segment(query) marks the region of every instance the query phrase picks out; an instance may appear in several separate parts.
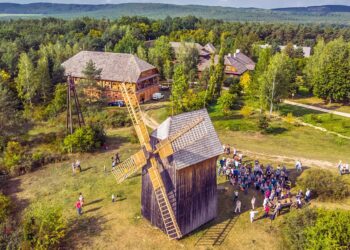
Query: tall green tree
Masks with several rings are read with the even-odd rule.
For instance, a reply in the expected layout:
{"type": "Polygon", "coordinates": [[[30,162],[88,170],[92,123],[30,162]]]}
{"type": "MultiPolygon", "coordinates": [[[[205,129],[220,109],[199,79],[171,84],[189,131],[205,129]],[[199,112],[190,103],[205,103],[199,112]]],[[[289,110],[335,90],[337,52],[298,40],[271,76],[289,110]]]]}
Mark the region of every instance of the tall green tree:
{"type": "Polygon", "coordinates": [[[45,103],[49,100],[52,95],[52,89],[51,78],[50,78],[48,61],[47,57],[44,56],[39,59],[38,64],[36,70],[36,82],[37,80],[36,86],[38,86],[38,93],[41,98],[45,103]]]}
{"type": "Polygon", "coordinates": [[[283,98],[287,97],[291,89],[294,78],[294,68],[290,58],[286,55],[282,53],[277,53],[272,57],[268,66],[265,72],[261,76],[259,80],[260,84],[260,98],[262,107],[269,107],[270,116],[275,106],[283,98]]]}
{"type": "Polygon", "coordinates": [[[135,54],[137,51],[138,46],[142,43],[136,38],[135,38],[130,30],[128,30],[125,34],[122,39],[118,41],[114,48],[114,52],[125,53],[135,54]]]}
{"type": "Polygon", "coordinates": [[[258,54],[258,60],[254,71],[253,72],[251,83],[247,85],[247,89],[245,90],[248,97],[248,98],[253,99],[257,99],[258,96],[259,98],[260,90],[259,92],[260,86],[259,78],[261,77],[261,76],[266,70],[269,64],[271,56],[272,56],[272,52],[271,48],[267,48],[263,49],[260,49],[258,54]]]}
{"type": "Polygon", "coordinates": [[[16,88],[19,96],[25,104],[32,106],[32,103],[35,96],[37,92],[38,88],[37,82],[35,80],[35,72],[33,64],[31,60],[27,54],[26,53],[22,53],[19,60],[18,69],[19,71],[18,76],[16,79],[16,88]]]}
{"type": "Polygon", "coordinates": [[[165,62],[163,72],[164,70],[164,77],[168,80],[172,79],[173,75],[173,64],[170,60],[166,60],[165,62]]]}
{"type": "Polygon", "coordinates": [[[136,53],[138,57],[139,58],[146,61],[148,60],[147,53],[146,49],[141,45],[140,44],[137,48],[137,53],[136,53]]]}
{"type": "Polygon", "coordinates": [[[165,78],[165,65],[166,61],[172,61],[172,49],[170,45],[168,37],[162,36],[156,40],[153,47],[149,49],[148,60],[149,58],[150,63],[157,67],[162,78],[165,78]]]}
{"type": "Polygon", "coordinates": [[[344,41],[343,38],[339,38],[330,42],[326,45],[323,40],[319,41],[314,50],[314,54],[307,63],[305,70],[307,76],[307,80],[311,83],[315,95],[329,102],[350,102],[350,43],[344,41]]]}
{"type": "Polygon", "coordinates": [[[183,110],[183,99],[185,95],[185,94],[189,87],[188,80],[184,72],[183,65],[177,65],[175,68],[174,72],[173,81],[170,99],[171,99],[172,112],[175,114],[181,113],[183,110]]]}
{"type": "Polygon", "coordinates": [[[185,74],[189,76],[189,81],[194,81],[198,70],[197,69],[199,54],[198,49],[196,48],[194,43],[185,43],[183,42],[180,47],[178,52],[177,53],[177,57],[178,63],[182,64],[185,71],[185,74]]]}

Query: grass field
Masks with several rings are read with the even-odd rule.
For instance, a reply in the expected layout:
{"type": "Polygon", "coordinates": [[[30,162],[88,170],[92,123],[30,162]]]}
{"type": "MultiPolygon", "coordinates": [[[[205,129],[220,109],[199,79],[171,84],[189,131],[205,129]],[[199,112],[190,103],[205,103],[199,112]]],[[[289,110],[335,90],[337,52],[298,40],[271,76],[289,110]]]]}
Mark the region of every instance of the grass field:
{"type": "MultiPolygon", "coordinates": [[[[240,194],[243,212],[239,215],[235,215],[232,199],[234,188],[222,177],[218,177],[218,184],[227,188],[227,191],[219,191],[219,213],[216,219],[179,241],[169,241],[163,232],[151,226],[148,221],[142,218],[140,211],[141,175],[137,174],[118,186],[110,172],[111,158],[117,150],[123,160],[138,150],[140,146],[134,142],[131,128],[108,130],[108,151],[102,151],[91,154],[71,155],[70,161],[48,165],[34,172],[9,180],[4,189],[16,202],[18,212],[38,203],[45,203],[62,207],[65,215],[69,223],[68,232],[62,247],[81,249],[211,249],[279,249],[278,230],[281,217],[271,223],[269,219],[259,219],[251,225],[248,212],[251,197],[255,193],[259,207],[258,219],[262,213],[262,196],[249,189],[248,195],[240,194]],[[80,191],[84,194],[85,200],[84,214],[79,218],[76,214],[74,205],[80,191]],[[83,172],[73,175],[71,169],[71,162],[78,158],[82,163],[83,172]],[[115,203],[110,202],[112,193],[119,196],[119,200],[115,203]],[[107,169],[107,173],[104,172],[104,165],[107,169]]],[[[271,163],[276,165],[283,161],[291,168],[296,158],[315,159],[314,163],[308,166],[317,167],[317,162],[330,162],[335,165],[338,160],[350,161],[350,142],[307,127],[296,127],[277,119],[271,121],[269,133],[261,133],[257,131],[257,117],[242,118],[237,110],[229,116],[223,116],[216,107],[211,107],[210,115],[216,128],[222,143],[233,145],[247,154],[248,159],[254,159],[259,158],[264,164],[271,163]]],[[[163,103],[153,103],[147,108],[147,113],[159,122],[166,118],[168,111],[163,103]]],[[[340,203],[323,203],[314,201],[312,205],[333,208],[350,209],[350,198],[340,203]]],[[[47,127],[43,124],[42,128],[34,128],[29,134],[33,139],[37,135],[48,134],[56,129],[52,127],[47,127]]]]}
{"type": "MultiPolygon", "coordinates": [[[[68,234],[64,242],[64,247],[82,249],[180,249],[213,249],[212,244],[218,249],[232,248],[237,249],[278,249],[279,243],[277,236],[280,217],[272,223],[267,219],[259,219],[251,225],[248,212],[252,195],[256,195],[259,208],[258,219],[262,214],[262,195],[251,189],[247,195],[240,193],[243,212],[239,215],[234,215],[232,198],[234,189],[223,176],[218,178],[219,185],[227,188],[227,192],[219,191],[219,214],[217,219],[204,226],[192,234],[179,241],[169,241],[165,235],[142,218],[140,212],[140,199],[141,177],[139,173],[118,186],[110,172],[110,157],[114,155],[115,150],[119,151],[123,160],[138,149],[139,145],[130,142],[130,128],[121,129],[108,131],[110,151],[103,151],[92,154],[74,155],[71,160],[80,159],[82,164],[83,172],[73,175],[71,171],[70,162],[59,163],[46,166],[32,173],[10,180],[5,187],[6,193],[11,195],[16,201],[19,211],[37,203],[45,203],[62,207],[66,218],[69,222],[68,234]],[[85,201],[84,213],[80,218],[76,214],[74,204],[80,192],[84,193],[85,201]],[[115,203],[110,202],[112,193],[119,195],[119,200],[115,203]],[[107,167],[108,172],[104,173],[104,166],[107,167]]],[[[349,199],[341,204],[330,204],[330,206],[347,209],[350,207],[350,203],[349,199]]],[[[273,159],[261,159],[265,163],[270,162],[277,164],[273,159]]],[[[329,206],[323,203],[315,202],[319,206],[329,206]]],[[[220,132],[221,138],[228,135],[220,132]]]]}

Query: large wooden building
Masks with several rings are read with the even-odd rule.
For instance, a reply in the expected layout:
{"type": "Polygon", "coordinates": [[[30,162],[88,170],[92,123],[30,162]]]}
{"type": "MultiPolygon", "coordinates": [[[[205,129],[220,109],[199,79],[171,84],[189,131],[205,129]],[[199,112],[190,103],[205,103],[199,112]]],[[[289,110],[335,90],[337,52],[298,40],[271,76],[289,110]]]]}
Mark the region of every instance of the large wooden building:
{"type": "Polygon", "coordinates": [[[98,83],[103,89],[102,93],[98,91],[92,92],[92,95],[98,98],[101,94],[110,102],[123,99],[120,90],[120,83],[125,82],[133,88],[140,102],[146,101],[151,99],[153,94],[154,93],[159,91],[159,74],[157,69],[152,65],[131,54],[104,52],[82,51],[77,54],[66,61],[62,65],[65,70],[65,75],[70,76],[79,87],[79,80],[84,79],[84,75],[82,72],[90,60],[94,62],[97,69],[102,69],[100,79],[98,79],[98,83]]]}
{"type": "MultiPolygon", "coordinates": [[[[171,117],[164,121],[151,135],[151,141],[153,145],[176,134],[179,130],[196,119],[203,117],[204,121],[196,129],[203,131],[205,129],[205,136],[198,140],[193,140],[190,134],[181,139],[188,145],[167,158],[162,160],[163,166],[160,170],[165,187],[167,193],[182,235],[186,235],[217,216],[217,195],[216,166],[217,158],[223,151],[222,147],[206,109],[196,111],[190,112],[171,117]]],[[[150,178],[147,172],[147,165],[142,170],[142,215],[154,225],[165,231],[164,225],[154,192],[150,178]]],[[[200,133],[194,130],[192,133],[200,133]]]]}

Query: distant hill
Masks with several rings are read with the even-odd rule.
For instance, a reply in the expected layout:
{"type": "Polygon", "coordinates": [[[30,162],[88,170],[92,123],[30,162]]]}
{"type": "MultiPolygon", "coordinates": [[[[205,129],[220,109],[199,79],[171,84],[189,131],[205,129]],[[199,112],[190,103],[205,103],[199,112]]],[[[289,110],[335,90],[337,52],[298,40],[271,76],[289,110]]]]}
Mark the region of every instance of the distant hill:
{"type": "Polygon", "coordinates": [[[289,8],[269,10],[265,9],[249,8],[238,8],[211,6],[158,4],[156,3],[136,3],[114,4],[89,5],[83,4],[64,4],[42,3],[21,4],[7,3],[0,3],[0,19],[23,18],[38,18],[47,16],[58,17],[67,19],[86,16],[96,18],[118,18],[122,16],[143,16],[155,19],[164,18],[168,16],[172,17],[193,15],[194,16],[212,19],[219,19],[227,21],[242,21],[265,22],[285,22],[308,23],[319,23],[350,24],[350,6],[321,6],[301,8],[289,8]]]}
{"type": "Polygon", "coordinates": [[[281,11],[290,12],[297,13],[295,12],[302,13],[320,13],[325,14],[323,13],[340,12],[350,12],[350,6],[340,5],[325,5],[323,6],[317,6],[301,7],[281,8],[277,8],[272,10],[275,11],[281,11]]]}

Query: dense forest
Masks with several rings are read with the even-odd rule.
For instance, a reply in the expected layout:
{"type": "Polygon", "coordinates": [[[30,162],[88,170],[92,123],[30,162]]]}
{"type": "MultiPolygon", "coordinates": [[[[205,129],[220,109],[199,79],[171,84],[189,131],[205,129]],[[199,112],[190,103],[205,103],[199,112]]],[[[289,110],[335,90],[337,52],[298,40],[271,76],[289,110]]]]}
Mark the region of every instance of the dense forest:
{"type": "Polygon", "coordinates": [[[57,17],[69,19],[79,17],[106,18],[119,18],[123,16],[137,15],[156,19],[169,17],[182,17],[192,15],[204,18],[217,19],[229,21],[277,22],[310,23],[316,23],[349,24],[349,19],[350,15],[348,6],[323,6],[300,8],[290,8],[267,10],[269,9],[247,8],[240,8],[213,6],[187,5],[178,5],[154,3],[134,3],[112,4],[87,5],[83,4],[65,4],[43,3],[20,4],[8,3],[0,3],[0,19],[5,19],[22,17],[25,18],[57,17]]]}
{"type": "MultiPolygon", "coordinates": [[[[163,20],[153,20],[142,17],[124,17],[116,20],[83,18],[71,20],[48,18],[37,20],[22,20],[2,21],[0,27],[0,48],[1,116],[4,121],[1,126],[2,150],[10,137],[14,136],[24,128],[21,124],[22,119],[46,119],[56,116],[64,107],[64,77],[61,63],[81,50],[108,51],[133,53],[155,65],[159,70],[163,79],[174,77],[174,83],[187,85],[186,80],[196,81],[196,62],[191,59],[191,55],[180,58],[183,63],[182,69],[171,64],[174,59],[168,41],[192,41],[203,45],[210,42],[216,46],[222,62],[224,55],[239,49],[258,63],[255,74],[243,77],[243,86],[251,82],[250,87],[253,96],[259,95],[254,90],[264,82],[269,82],[269,75],[274,69],[273,64],[269,69],[270,57],[272,62],[286,66],[283,70],[292,69],[287,72],[278,72],[284,76],[289,76],[288,82],[299,83],[328,101],[347,101],[346,84],[341,88],[333,84],[326,76],[328,72],[319,72],[323,66],[313,67],[323,61],[318,58],[326,57],[323,53],[331,53],[327,56],[339,58],[342,62],[334,66],[340,71],[348,67],[340,68],[339,65],[346,63],[347,43],[350,38],[350,29],[344,26],[330,25],[263,24],[259,23],[235,23],[204,19],[189,16],[181,18],[168,17],[163,20]],[[307,66],[307,59],[301,57],[289,46],[285,51],[288,56],[272,59],[272,55],[278,51],[278,45],[294,44],[314,47],[318,40],[314,58],[307,66]],[[271,43],[271,52],[259,51],[257,44],[271,43]],[[156,40],[154,48],[147,48],[145,41],[156,40]],[[308,72],[304,73],[304,68],[309,68],[308,72]],[[24,111],[22,116],[17,111],[24,111]],[[316,84],[324,82],[328,84],[316,84]],[[339,39],[331,43],[334,39],[339,39]],[[266,76],[265,81],[262,76],[266,76]]],[[[217,67],[206,72],[201,80],[210,90],[212,97],[216,100],[220,95],[220,89],[223,79],[222,74],[223,66],[220,62],[217,67]]],[[[231,96],[224,96],[220,103],[230,103],[231,96]]],[[[190,93],[188,98],[201,100],[190,93]]],[[[203,96],[203,91],[198,91],[198,96],[203,96]]],[[[283,97],[276,95],[273,101],[283,97]]],[[[232,80],[225,83],[228,87],[232,80]]],[[[288,85],[288,89],[297,89],[288,85]]],[[[191,53],[191,49],[184,54],[191,53]]],[[[341,74],[346,77],[347,73],[341,74]]]]}

